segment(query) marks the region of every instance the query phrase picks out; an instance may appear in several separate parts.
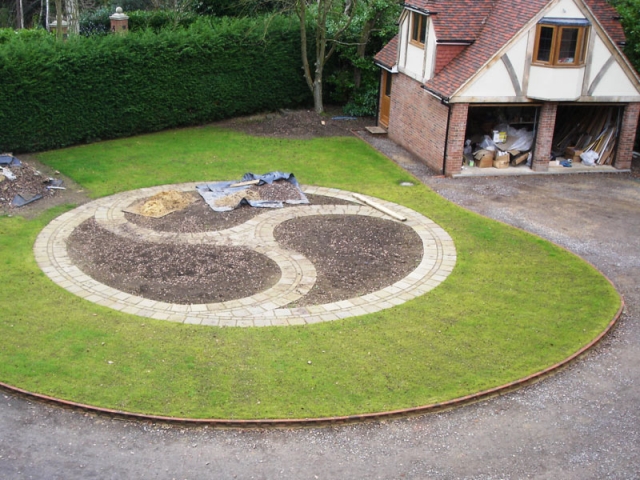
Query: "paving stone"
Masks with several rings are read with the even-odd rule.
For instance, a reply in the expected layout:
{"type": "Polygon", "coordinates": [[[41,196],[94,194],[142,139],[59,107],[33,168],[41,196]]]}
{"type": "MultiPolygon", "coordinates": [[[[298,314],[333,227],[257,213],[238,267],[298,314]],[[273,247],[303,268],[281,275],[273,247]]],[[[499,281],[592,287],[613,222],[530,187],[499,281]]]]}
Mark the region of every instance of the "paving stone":
{"type": "Polygon", "coordinates": [[[406,207],[380,199],[375,199],[381,204],[407,217],[406,225],[411,226],[422,239],[424,255],[420,265],[409,275],[394,285],[364,296],[327,304],[293,309],[281,308],[307,294],[316,281],[316,271],[312,263],[301,254],[284,250],[273,238],[274,228],[283,221],[300,216],[323,214],[367,215],[382,218],[390,218],[381,212],[356,201],[349,192],[323,187],[302,187],[306,193],[332,196],[354,202],[353,205],[316,205],[264,212],[245,223],[223,231],[182,234],[171,232],[157,232],[131,224],[127,221],[121,209],[168,188],[183,191],[193,191],[200,182],[147,188],[118,194],[100,199],[68,212],[53,220],[39,235],[34,246],[34,256],[42,271],[61,287],[79,296],[116,310],[157,319],[213,326],[260,326],[314,323],[376,312],[424,294],[442,282],[454,268],[457,258],[454,243],[445,231],[431,220],[406,207]],[[115,290],[90,278],[71,263],[66,250],[66,239],[79,224],[92,216],[107,228],[116,234],[157,243],[171,243],[222,245],[243,245],[267,255],[277,263],[282,272],[279,282],[273,287],[254,296],[222,303],[197,305],[180,305],[154,301],[115,290]]]}

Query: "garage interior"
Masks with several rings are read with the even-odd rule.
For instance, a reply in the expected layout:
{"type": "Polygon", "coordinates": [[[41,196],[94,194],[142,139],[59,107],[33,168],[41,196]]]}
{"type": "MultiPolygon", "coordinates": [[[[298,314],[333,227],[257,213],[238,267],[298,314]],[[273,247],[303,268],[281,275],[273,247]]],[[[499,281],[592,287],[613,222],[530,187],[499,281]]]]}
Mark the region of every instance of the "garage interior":
{"type": "Polygon", "coordinates": [[[623,106],[613,105],[589,105],[585,106],[572,104],[573,105],[559,105],[557,110],[555,127],[552,145],[552,154],[558,163],[566,162],[588,166],[603,165],[612,165],[615,157],[617,142],[624,111],[623,106]]]}
{"type": "Polygon", "coordinates": [[[465,138],[463,169],[480,168],[530,168],[532,159],[532,150],[535,143],[535,135],[540,106],[527,104],[514,106],[495,105],[487,106],[469,106],[465,138]]]}

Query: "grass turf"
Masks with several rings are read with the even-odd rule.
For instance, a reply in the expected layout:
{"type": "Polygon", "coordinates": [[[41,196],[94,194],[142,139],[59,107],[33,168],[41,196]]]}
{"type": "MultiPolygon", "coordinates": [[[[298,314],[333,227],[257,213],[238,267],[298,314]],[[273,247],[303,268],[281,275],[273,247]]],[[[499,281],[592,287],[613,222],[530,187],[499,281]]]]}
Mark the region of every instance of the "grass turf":
{"type": "Polygon", "coordinates": [[[621,303],[614,289],[596,270],[577,257],[541,239],[458,208],[422,186],[400,187],[399,183],[413,178],[356,138],[337,138],[297,141],[252,137],[211,127],[166,132],[45,153],[37,158],[76,180],[96,197],[145,186],[188,181],[236,179],[246,172],[293,171],[302,183],[328,186],[369,194],[405,205],[437,221],[454,239],[458,254],[457,266],[447,280],[432,292],[397,307],[374,314],[310,326],[242,329],[183,325],[127,315],[82,300],[52,283],[36,266],[31,249],[39,230],[64,209],[54,209],[31,221],[16,217],[0,217],[0,381],[38,392],[93,405],[136,412],[202,418],[289,418],[343,415],[396,409],[443,401],[506,383],[540,370],[573,354],[603,330],[621,303]]]}

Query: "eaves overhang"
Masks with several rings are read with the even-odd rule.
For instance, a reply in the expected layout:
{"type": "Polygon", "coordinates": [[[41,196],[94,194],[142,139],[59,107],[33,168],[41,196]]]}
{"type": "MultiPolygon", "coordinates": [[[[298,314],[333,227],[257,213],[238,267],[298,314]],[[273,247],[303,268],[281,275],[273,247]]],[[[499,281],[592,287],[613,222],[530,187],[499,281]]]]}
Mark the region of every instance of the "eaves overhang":
{"type": "Polygon", "coordinates": [[[390,73],[398,73],[398,70],[397,65],[389,66],[377,61],[374,61],[374,64],[379,67],[389,72],[390,73]]]}
{"type": "Polygon", "coordinates": [[[406,3],[404,3],[403,6],[407,10],[419,13],[426,15],[436,15],[439,13],[438,12],[427,9],[422,8],[417,6],[406,3]]]}
{"type": "Polygon", "coordinates": [[[471,45],[475,43],[475,40],[461,39],[446,39],[442,38],[444,39],[438,39],[436,40],[436,44],[458,45],[470,46],[471,45]]]}

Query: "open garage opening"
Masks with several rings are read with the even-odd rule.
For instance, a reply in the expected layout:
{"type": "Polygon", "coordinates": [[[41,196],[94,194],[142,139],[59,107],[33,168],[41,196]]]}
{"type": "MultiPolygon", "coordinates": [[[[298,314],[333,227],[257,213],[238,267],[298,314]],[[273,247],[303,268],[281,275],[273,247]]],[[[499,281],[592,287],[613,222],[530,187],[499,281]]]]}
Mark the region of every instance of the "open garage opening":
{"type": "Polygon", "coordinates": [[[512,106],[491,105],[487,106],[470,106],[469,110],[465,135],[465,143],[463,169],[490,168],[530,168],[533,156],[532,151],[535,144],[536,127],[539,115],[539,105],[522,105],[512,106]]]}
{"type": "Polygon", "coordinates": [[[588,166],[607,165],[614,165],[619,136],[623,118],[624,108],[618,105],[605,105],[599,104],[586,106],[570,105],[559,105],[557,110],[555,127],[552,146],[552,155],[557,163],[570,162],[574,165],[583,164],[588,166]]]}

